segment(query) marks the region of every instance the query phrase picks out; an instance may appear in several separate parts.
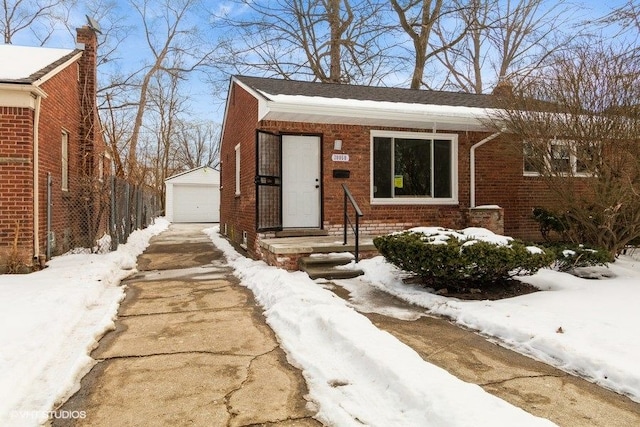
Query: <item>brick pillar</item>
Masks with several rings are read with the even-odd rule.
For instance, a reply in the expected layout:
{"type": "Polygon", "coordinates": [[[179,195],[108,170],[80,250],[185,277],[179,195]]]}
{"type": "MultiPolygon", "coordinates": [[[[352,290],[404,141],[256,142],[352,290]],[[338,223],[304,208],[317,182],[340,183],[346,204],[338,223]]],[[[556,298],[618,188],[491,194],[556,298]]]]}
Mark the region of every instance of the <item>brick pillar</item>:
{"type": "Polygon", "coordinates": [[[468,216],[468,225],[471,227],[480,227],[485,228],[497,234],[504,235],[504,210],[500,206],[494,205],[488,206],[480,206],[469,209],[468,216]]]}

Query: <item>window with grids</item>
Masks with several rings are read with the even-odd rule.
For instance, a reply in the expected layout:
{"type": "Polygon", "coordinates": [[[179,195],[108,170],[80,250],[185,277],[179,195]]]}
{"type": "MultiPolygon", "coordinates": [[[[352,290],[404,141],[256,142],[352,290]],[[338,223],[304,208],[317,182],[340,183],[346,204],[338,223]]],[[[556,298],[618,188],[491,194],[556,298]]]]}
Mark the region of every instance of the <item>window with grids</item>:
{"type": "Polygon", "coordinates": [[[587,176],[591,174],[589,167],[593,162],[595,154],[597,151],[597,145],[585,143],[579,143],[572,141],[555,139],[548,142],[524,143],[523,162],[524,166],[523,170],[525,175],[539,175],[547,170],[550,174],[587,176]]]}

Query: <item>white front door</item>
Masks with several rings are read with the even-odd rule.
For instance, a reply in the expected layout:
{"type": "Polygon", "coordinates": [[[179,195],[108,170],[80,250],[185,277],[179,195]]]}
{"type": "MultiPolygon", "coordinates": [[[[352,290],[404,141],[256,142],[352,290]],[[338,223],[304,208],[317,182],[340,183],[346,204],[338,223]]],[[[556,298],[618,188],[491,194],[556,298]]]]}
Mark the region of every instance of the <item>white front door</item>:
{"type": "Polygon", "coordinates": [[[320,137],[313,136],[283,135],[282,140],[282,184],[283,228],[320,228],[320,186],[321,182],[320,169],[320,137]]]}

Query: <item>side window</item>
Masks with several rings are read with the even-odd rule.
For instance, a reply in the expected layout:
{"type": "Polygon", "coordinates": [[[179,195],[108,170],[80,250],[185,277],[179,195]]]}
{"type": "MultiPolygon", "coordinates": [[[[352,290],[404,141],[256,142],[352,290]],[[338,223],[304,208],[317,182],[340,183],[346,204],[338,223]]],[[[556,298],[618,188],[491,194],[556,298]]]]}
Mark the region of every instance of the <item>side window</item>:
{"type": "Polygon", "coordinates": [[[570,148],[568,143],[559,141],[553,141],[550,147],[550,157],[551,167],[552,171],[556,172],[567,173],[571,172],[571,157],[570,148]]]}
{"type": "Polygon", "coordinates": [[[524,166],[524,170],[525,174],[538,174],[541,172],[540,167],[544,162],[541,155],[536,152],[532,143],[530,142],[524,142],[523,151],[524,166]]]}
{"type": "Polygon", "coordinates": [[[240,183],[240,176],[241,178],[240,169],[240,144],[239,144],[235,146],[235,195],[240,195],[241,190],[240,183]]]}
{"type": "Polygon", "coordinates": [[[559,140],[554,139],[550,141],[542,140],[534,142],[529,142],[525,141],[523,145],[523,169],[524,175],[535,176],[545,173],[572,176],[570,175],[587,176],[590,174],[588,165],[592,165],[595,158],[595,150],[592,146],[579,145],[575,141],[559,140]]]}
{"type": "Polygon", "coordinates": [[[69,187],[69,147],[68,145],[69,137],[68,133],[63,131],[61,135],[61,187],[63,191],[68,191],[69,187]]]}
{"type": "Polygon", "coordinates": [[[98,167],[98,176],[99,182],[103,182],[104,178],[104,166],[105,158],[104,154],[100,154],[99,158],[98,167]]]}

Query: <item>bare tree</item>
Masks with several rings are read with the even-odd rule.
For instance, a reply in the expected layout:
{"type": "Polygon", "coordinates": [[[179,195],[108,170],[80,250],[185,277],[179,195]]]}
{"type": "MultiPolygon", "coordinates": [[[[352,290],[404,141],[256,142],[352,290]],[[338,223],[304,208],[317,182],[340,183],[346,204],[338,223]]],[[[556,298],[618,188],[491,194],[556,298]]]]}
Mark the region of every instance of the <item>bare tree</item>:
{"type": "Polygon", "coordinates": [[[44,45],[54,32],[56,25],[66,23],[65,19],[71,7],[75,4],[75,0],[3,0],[2,4],[0,26],[5,44],[11,44],[18,33],[27,32],[41,44],[39,45],[44,45]]]}
{"type": "Polygon", "coordinates": [[[461,10],[476,5],[472,0],[468,5],[461,2],[446,2],[442,0],[411,0],[405,1],[391,0],[391,4],[397,15],[402,29],[411,39],[413,46],[412,55],[414,62],[410,87],[414,89],[432,86],[424,80],[425,68],[428,62],[444,51],[450,49],[462,40],[468,31],[468,26],[456,19],[461,10]],[[439,25],[440,30],[438,43],[435,41],[436,29],[439,25]],[[447,20],[447,27],[439,22],[447,20]]]}
{"type": "Polygon", "coordinates": [[[191,15],[198,12],[199,5],[198,0],[146,0],[141,3],[132,1],[131,5],[139,19],[139,23],[142,28],[146,48],[152,60],[137,73],[129,77],[126,81],[137,81],[137,85],[135,105],[135,115],[127,150],[126,163],[127,177],[135,182],[142,177],[136,176],[139,171],[136,155],[145,112],[147,108],[149,89],[152,79],[159,73],[166,73],[183,76],[207,65],[210,61],[213,50],[208,40],[203,39],[200,30],[188,20],[191,15]]]}
{"type": "MultiPolygon", "coordinates": [[[[134,26],[127,20],[127,12],[121,8],[122,3],[117,0],[94,0],[85,4],[84,13],[100,24],[100,33],[98,39],[98,67],[101,72],[107,72],[104,69],[108,63],[118,62],[127,54],[127,50],[122,47],[123,42],[133,34],[134,26]]],[[[103,91],[108,91],[108,85],[101,88],[103,91]]]]}
{"type": "Polygon", "coordinates": [[[381,36],[388,28],[384,22],[384,3],[367,0],[281,0],[266,2],[256,2],[249,0],[233,0],[235,7],[214,15],[213,22],[218,26],[227,30],[230,35],[225,45],[227,49],[225,65],[234,73],[245,73],[252,70],[285,78],[304,77],[315,81],[341,83],[378,83],[384,78],[390,67],[390,57],[386,51],[388,39],[381,36]],[[243,9],[243,14],[234,14],[235,9],[243,9]]]}
{"type": "Polygon", "coordinates": [[[100,112],[103,134],[103,136],[111,154],[114,167],[114,175],[120,178],[124,178],[126,173],[126,158],[128,150],[128,142],[130,139],[131,124],[133,121],[133,110],[127,109],[117,108],[110,93],[105,93],[100,112]]]}
{"type": "MultiPolygon", "coordinates": [[[[448,86],[468,92],[483,93],[487,87],[537,69],[554,53],[568,47],[580,37],[582,30],[568,24],[569,18],[575,7],[563,1],[531,0],[474,0],[458,4],[459,17],[468,29],[463,41],[452,48],[441,51],[438,57],[448,73],[448,86]]],[[[439,23],[435,31],[440,35],[445,24],[439,23]]]]}
{"type": "Polygon", "coordinates": [[[180,87],[181,77],[179,73],[159,73],[154,76],[148,89],[149,94],[148,119],[144,127],[147,145],[145,152],[144,170],[148,176],[145,181],[153,187],[157,194],[163,194],[164,180],[175,173],[179,168],[176,161],[178,148],[178,133],[179,115],[185,112],[185,106],[186,98],[180,87]]]}
{"type": "Polygon", "coordinates": [[[608,22],[610,23],[617,22],[624,26],[632,26],[636,28],[636,30],[640,29],[640,3],[636,0],[628,0],[625,4],[615,9],[604,17],[602,19],[603,22],[608,22]]]}
{"type": "Polygon", "coordinates": [[[178,142],[177,164],[187,170],[206,165],[215,168],[219,166],[220,134],[220,127],[210,122],[202,122],[196,123],[183,121],[179,123],[178,142]]]}
{"type": "Polygon", "coordinates": [[[640,97],[640,57],[632,53],[615,51],[609,47],[597,46],[584,46],[571,53],[565,52],[555,55],[552,65],[522,82],[521,88],[514,97],[502,97],[504,110],[495,118],[495,127],[506,128],[520,144],[520,150],[525,150],[524,169],[539,174],[556,198],[555,205],[542,207],[557,211],[568,227],[568,238],[577,243],[589,243],[607,248],[613,254],[619,253],[624,246],[640,236],[640,109],[637,104],[640,97]]]}
{"type": "Polygon", "coordinates": [[[205,165],[216,166],[218,158],[219,137],[215,132],[215,127],[209,123],[194,122],[188,119],[187,104],[189,100],[182,87],[183,81],[179,73],[160,72],[153,76],[148,89],[148,105],[145,122],[141,133],[140,146],[138,150],[138,178],[149,186],[163,199],[164,195],[163,187],[165,179],[177,173],[205,165]]]}

